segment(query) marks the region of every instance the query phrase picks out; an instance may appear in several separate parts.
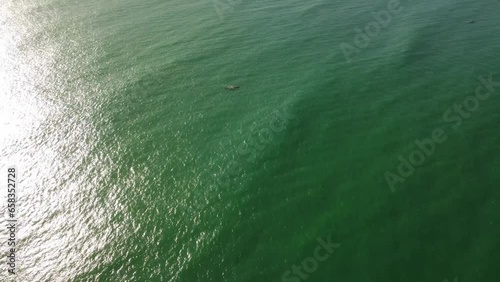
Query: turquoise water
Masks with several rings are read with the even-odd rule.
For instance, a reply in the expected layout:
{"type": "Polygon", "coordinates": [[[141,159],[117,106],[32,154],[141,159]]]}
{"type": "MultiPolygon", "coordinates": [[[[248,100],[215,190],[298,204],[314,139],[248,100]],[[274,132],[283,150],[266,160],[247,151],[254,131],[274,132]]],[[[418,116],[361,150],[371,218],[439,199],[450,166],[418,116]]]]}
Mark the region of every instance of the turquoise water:
{"type": "MultiPolygon", "coordinates": [[[[0,165],[16,165],[19,171],[19,215],[17,281],[437,281],[498,281],[500,224],[498,200],[500,134],[496,127],[500,119],[500,87],[488,98],[480,102],[459,127],[443,118],[444,113],[475,93],[480,77],[500,81],[499,1],[400,1],[399,9],[363,49],[355,46],[356,29],[375,21],[370,13],[388,10],[388,1],[270,1],[254,0],[232,1],[152,1],[122,0],[101,1],[7,0],[0,3],[0,165]],[[429,138],[438,127],[448,136],[407,178],[390,188],[384,173],[398,173],[399,155],[406,159],[417,148],[413,141],[429,138]],[[337,245],[324,261],[316,259],[316,249],[329,239],[337,245]],[[348,62],[340,46],[343,42],[359,49],[348,62]],[[223,89],[230,84],[241,86],[236,92],[223,89]]],[[[0,281],[13,279],[2,270],[0,281]]]]}

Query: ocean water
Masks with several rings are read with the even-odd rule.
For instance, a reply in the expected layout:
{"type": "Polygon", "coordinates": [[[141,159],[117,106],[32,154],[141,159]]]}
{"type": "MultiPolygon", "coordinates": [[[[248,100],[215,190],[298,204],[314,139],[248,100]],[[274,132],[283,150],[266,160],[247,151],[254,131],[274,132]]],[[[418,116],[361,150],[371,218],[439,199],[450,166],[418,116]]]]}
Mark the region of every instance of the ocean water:
{"type": "MultiPolygon", "coordinates": [[[[0,164],[5,181],[7,166],[16,165],[18,172],[17,275],[6,272],[7,243],[2,243],[1,281],[277,281],[287,282],[314,281],[476,282],[497,281],[500,258],[499,154],[500,90],[500,2],[493,0],[381,1],[313,0],[309,1],[217,0],[113,0],[107,1],[5,0],[0,3],[0,164]],[[237,91],[225,90],[225,85],[240,85],[237,91]],[[371,36],[362,39],[366,25],[371,36]],[[377,15],[382,19],[380,25],[373,24],[377,15]]],[[[7,189],[0,189],[1,209],[6,208],[7,189]]],[[[0,241],[7,242],[7,229],[2,228],[0,241]]],[[[1,226],[8,224],[2,215],[1,226]]]]}

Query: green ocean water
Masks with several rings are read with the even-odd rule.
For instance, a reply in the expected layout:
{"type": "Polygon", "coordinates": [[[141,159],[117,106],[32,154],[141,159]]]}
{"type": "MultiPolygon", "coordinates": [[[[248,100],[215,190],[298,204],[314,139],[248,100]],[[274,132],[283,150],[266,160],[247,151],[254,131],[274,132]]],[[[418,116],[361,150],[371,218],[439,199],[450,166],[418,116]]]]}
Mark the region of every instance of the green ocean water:
{"type": "MultiPolygon", "coordinates": [[[[120,0],[102,1],[8,0],[0,2],[0,164],[3,174],[11,164],[19,170],[17,276],[11,276],[5,271],[7,244],[2,245],[1,281],[277,281],[289,282],[310,281],[480,282],[498,281],[500,257],[499,157],[500,86],[463,116],[453,108],[467,100],[470,107],[477,88],[487,89],[478,77],[500,82],[500,1],[488,0],[400,1],[399,9],[363,49],[355,46],[356,31],[375,21],[372,13],[388,10],[388,1],[170,0],[120,0]],[[437,128],[447,136],[413,171],[391,187],[386,178],[387,171],[399,176],[400,157],[409,161],[417,140],[429,139],[437,128]],[[322,261],[317,260],[316,250],[329,240],[340,245],[322,261]],[[343,42],[359,49],[348,62],[340,46],[343,42]],[[225,90],[225,85],[240,85],[237,91],[225,90]]],[[[0,191],[2,210],[6,205],[6,188],[0,191]]],[[[0,241],[6,242],[7,230],[1,229],[0,241]]]]}

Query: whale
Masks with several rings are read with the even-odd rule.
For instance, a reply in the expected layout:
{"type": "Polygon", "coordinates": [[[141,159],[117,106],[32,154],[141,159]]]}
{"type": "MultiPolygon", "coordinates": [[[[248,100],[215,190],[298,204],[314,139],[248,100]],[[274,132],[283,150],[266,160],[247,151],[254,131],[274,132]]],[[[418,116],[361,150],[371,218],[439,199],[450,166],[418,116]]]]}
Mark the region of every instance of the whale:
{"type": "Polygon", "coordinates": [[[234,85],[229,85],[225,87],[227,90],[236,90],[240,88],[240,86],[234,85]]]}

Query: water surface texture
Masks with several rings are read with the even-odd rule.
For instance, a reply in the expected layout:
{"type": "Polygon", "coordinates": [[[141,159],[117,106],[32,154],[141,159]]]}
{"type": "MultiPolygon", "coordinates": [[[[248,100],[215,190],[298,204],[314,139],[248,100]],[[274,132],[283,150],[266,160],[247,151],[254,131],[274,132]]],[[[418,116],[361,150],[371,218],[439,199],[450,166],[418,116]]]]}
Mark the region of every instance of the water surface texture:
{"type": "MultiPolygon", "coordinates": [[[[19,172],[18,211],[19,215],[17,281],[235,281],[440,282],[444,281],[477,282],[498,281],[500,257],[499,154],[500,86],[489,96],[460,118],[460,126],[455,111],[446,120],[443,115],[483,86],[478,76],[500,82],[500,1],[488,0],[401,0],[400,8],[363,48],[355,47],[356,32],[375,20],[372,13],[387,10],[389,1],[333,0],[289,1],[265,0],[113,0],[107,1],[5,0],[0,3],[0,159],[3,180],[6,166],[16,165],[19,172]],[[442,129],[447,139],[435,147],[420,166],[392,186],[386,181],[386,171],[399,176],[400,157],[407,160],[416,148],[415,141],[431,138],[434,129],[442,129]],[[339,243],[323,262],[314,257],[321,240],[339,243]],[[347,61],[340,44],[349,44],[359,50],[347,61]],[[233,92],[223,88],[228,84],[241,86],[233,92]]],[[[1,270],[0,281],[11,281],[6,271],[1,270]]],[[[6,189],[1,188],[0,199],[6,199],[6,189]]],[[[4,227],[0,239],[4,243],[7,235],[4,227]]],[[[2,243],[2,254],[7,254],[7,245],[2,243]]]]}

